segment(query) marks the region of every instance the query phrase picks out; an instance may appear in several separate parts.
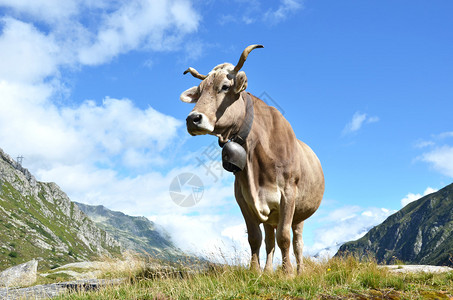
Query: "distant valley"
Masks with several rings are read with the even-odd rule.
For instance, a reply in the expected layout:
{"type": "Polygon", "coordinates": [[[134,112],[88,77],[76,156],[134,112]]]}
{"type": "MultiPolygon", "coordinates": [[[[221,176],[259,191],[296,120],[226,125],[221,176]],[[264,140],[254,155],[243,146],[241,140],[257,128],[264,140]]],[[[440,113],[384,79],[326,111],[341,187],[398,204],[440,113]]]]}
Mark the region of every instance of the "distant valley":
{"type": "Polygon", "coordinates": [[[93,206],[75,202],[80,209],[99,227],[115,238],[121,244],[123,248],[135,252],[150,255],[156,258],[173,261],[189,257],[185,254],[173,244],[169,235],[164,232],[163,227],[159,230],[156,225],[145,217],[139,217],[129,216],[124,213],[110,210],[101,205],[97,206],[93,206]]]}

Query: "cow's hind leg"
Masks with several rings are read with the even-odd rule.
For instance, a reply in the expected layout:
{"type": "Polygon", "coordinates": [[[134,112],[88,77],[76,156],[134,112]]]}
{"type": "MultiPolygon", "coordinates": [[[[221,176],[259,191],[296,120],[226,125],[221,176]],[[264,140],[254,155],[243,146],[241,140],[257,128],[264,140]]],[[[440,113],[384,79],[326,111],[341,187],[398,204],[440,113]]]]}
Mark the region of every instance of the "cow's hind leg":
{"type": "Polygon", "coordinates": [[[293,274],[293,269],[292,265],[290,261],[290,253],[289,255],[291,240],[291,226],[294,214],[295,206],[293,197],[289,196],[292,195],[290,188],[285,190],[285,195],[282,195],[280,206],[280,213],[279,222],[277,227],[277,231],[276,235],[277,243],[282,253],[282,264],[283,270],[288,274],[293,274]]]}
{"type": "Polygon", "coordinates": [[[294,254],[296,258],[297,266],[297,275],[301,274],[303,266],[303,242],[302,235],[304,222],[302,221],[300,222],[292,225],[293,237],[293,246],[294,254]]]}
{"type": "Polygon", "coordinates": [[[264,270],[266,272],[272,272],[273,270],[273,257],[275,249],[275,231],[274,227],[268,224],[264,224],[265,236],[266,254],[267,252],[266,264],[264,270]]]}

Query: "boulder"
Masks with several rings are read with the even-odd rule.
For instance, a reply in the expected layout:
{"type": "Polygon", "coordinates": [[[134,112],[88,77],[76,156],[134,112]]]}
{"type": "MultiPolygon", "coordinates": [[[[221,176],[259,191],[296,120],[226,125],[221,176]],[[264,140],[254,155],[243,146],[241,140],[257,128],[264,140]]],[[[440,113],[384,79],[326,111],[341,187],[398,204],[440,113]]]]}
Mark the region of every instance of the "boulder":
{"type": "Polygon", "coordinates": [[[0,286],[5,287],[11,287],[26,286],[31,285],[35,283],[37,279],[37,272],[38,260],[32,260],[28,262],[7,269],[0,273],[0,286]]]}

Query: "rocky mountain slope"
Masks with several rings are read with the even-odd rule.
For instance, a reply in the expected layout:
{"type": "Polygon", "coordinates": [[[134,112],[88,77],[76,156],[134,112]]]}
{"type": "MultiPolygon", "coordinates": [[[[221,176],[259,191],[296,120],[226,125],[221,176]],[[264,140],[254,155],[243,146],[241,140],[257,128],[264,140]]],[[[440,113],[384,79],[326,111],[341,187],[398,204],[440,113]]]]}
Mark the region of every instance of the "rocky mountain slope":
{"type": "Polygon", "coordinates": [[[34,259],[40,260],[39,267],[41,269],[76,261],[88,260],[101,255],[120,255],[120,245],[113,237],[97,227],[68,197],[55,183],[38,182],[33,175],[0,149],[0,270],[34,259]]]}
{"type": "Polygon", "coordinates": [[[183,252],[176,248],[171,241],[169,236],[164,233],[163,230],[157,230],[156,225],[145,217],[139,217],[129,216],[124,213],[110,210],[103,206],[93,206],[80,203],[75,204],[100,227],[119,241],[124,249],[131,250],[138,253],[142,253],[163,259],[176,260],[186,256],[183,252]]]}
{"type": "Polygon", "coordinates": [[[379,225],[370,230],[367,234],[357,241],[349,242],[342,245],[336,255],[343,255],[347,252],[361,256],[368,255],[375,256],[379,263],[384,263],[388,264],[397,259],[410,264],[444,265],[453,266],[453,183],[444,188],[409,204],[379,225]]]}

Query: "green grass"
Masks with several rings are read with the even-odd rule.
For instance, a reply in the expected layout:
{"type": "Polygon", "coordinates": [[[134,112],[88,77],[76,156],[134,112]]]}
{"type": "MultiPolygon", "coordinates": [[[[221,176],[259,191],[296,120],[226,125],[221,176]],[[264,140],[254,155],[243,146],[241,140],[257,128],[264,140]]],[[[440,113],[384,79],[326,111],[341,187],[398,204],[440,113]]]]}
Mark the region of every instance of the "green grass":
{"type": "Polygon", "coordinates": [[[278,269],[273,274],[261,274],[255,273],[242,266],[212,266],[202,272],[192,272],[183,266],[158,270],[154,269],[141,268],[125,275],[129,280],[125,284],[104,288],[93,292],[81,292],[64,295],[56,299],[371,299],[450,299],[453,295],[453,272],[440,274],[427,274],[423,273],[409,274],[401,274],[391,273],[386,269],[378,267],[374,261],[360,261],[348,256],[348,258],[335,258],[322,262],[317,262],[307,259],[305,265],[303,274],[298,276],[287,276],[278,269]]]}
{"type": "Polygon", "coordinates": [[[14,251],[12,251],[8,253],[8,256],[13,257],[11,258],[15,258],[18,257],[18,253],[14,251]]]}
{"type": "Polygon", "coordinates": [[[72,276],[65,273],[57,273],[53,274],[48,274],[50,275],[46,276],[46,279],[51,280],[45,283],[61,282],[74,280],[74,278],[72,276]]]}

